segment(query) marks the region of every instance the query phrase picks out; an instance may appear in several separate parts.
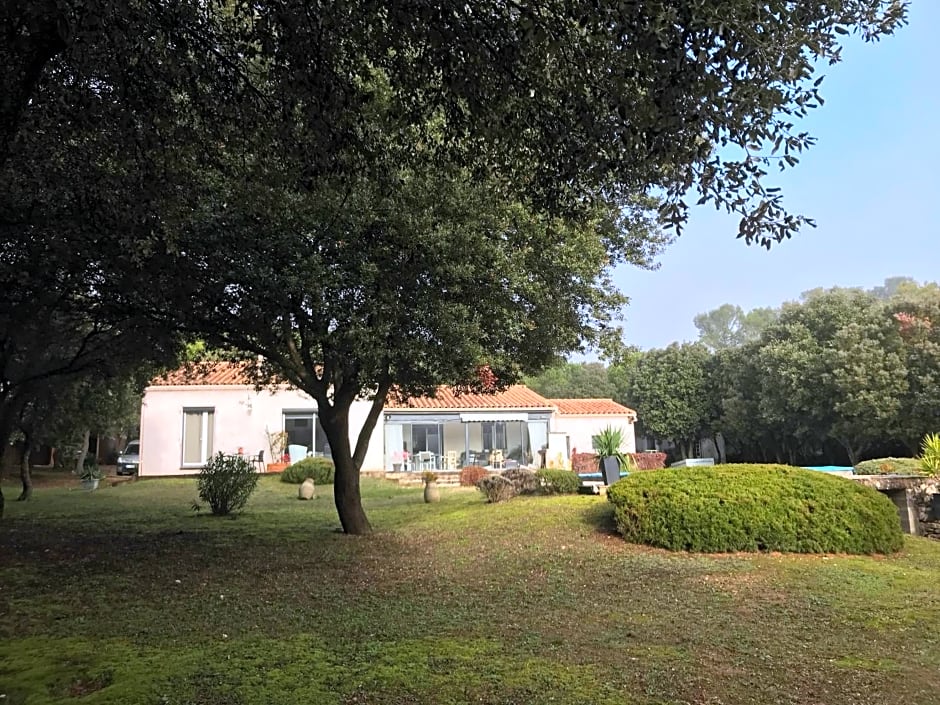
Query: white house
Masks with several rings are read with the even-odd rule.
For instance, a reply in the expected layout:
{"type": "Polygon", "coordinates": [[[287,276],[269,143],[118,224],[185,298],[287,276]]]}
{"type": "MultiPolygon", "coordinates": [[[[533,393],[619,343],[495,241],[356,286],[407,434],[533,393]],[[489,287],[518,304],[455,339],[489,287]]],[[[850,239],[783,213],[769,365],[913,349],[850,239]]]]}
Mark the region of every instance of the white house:
{"type": "Polygon", "coordinates": [[[637,418],[635,411],[610,399],[594,398],[561,398],[547,400],[558,410],[554,416],[554,430],[565,433],[570,443],[569,452],[593,452],[592,438],[601,430],[609,426],[615,429],[621,429],[623,433],[623,442],[620,450],[624,453],[636,453],[636,445],[634,425],[637,418]]]}
{"type": "MultiPolygon", "coordinates": [[[[219,452],[257,457],[262,450],[265,462],[281,460],[270,456],[268,434],[286,430],[289,444],[303,446],[316,455],[331,455],[325,436],[317,420],[317,404],[308,394],[285,385],[275,390],[257,391],[237,366],[220,363],[191,375],[178,371],[155,380],[145,389],[141,412],[141,463],[139,472],[140,476],[163,476],[196,473],[209,457],[219,452]]],[[[363,468],[382,468],[381,426],[376,425],[363,468]]],[[[370,402],[354,402],[350,415],[350,433],[353,443],[368,413],[370,402]]]]}
{"type": "MultiPolygon", "coordinates": [[[[592,436],[608,425],[624,428],[626,453],[635,450],[633,426],[635,412],[608,399],[549,400],[518,384],[495,394],[458,394],[442,386],[435,397],[413,398],[402,404],[390,398],[373,431],[362,469],[366,471],[425,470],[455,470],[473,464],[506,468],[518,465],[541,465],[543,453],[549,464],[566,464],[573,449],[590,450],[592,436]]],[[[286,431],[289,443],[316,455],[330,456],[330,449],[317,418],[317,403],[305,393],[285,385],[274,390],[256,391],[236,365],[220,363],[195,373],[174,372],[152,382],[145,391],[141,414],[141,465],[138,473],[143,476],[167,476],[196,473],[211,455],[220,452],[257,458],[262,451],[265,462],[280,459],[270,457],[269,434],[286,431]]],[[[350,440],[354,445],[372,402],[356,401],[350,413],[350,440]]]]}

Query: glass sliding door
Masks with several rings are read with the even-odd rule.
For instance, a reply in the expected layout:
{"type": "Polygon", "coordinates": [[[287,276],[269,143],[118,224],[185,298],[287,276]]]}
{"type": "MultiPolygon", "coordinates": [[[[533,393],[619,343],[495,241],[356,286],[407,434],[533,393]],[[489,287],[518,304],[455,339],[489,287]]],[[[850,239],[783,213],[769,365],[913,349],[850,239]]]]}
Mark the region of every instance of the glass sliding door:
{"type": "Polygon", "coordinates": [[[441,428],[439,424],[415,424],[411,426],[412,436],[412,441],[411,450],[413,453],[422,452],[430,452],[437,456],[441,455],[442,450],[441,439],[441,428]]]}
{"type": "Polygon", "coordinates": [[[302,446],[315,455],[320,456],[331,457],[331,450],[324,431],[315,411],[285,411],[283,415],[284,427],[288,440],[287,445],[302,446]]]}

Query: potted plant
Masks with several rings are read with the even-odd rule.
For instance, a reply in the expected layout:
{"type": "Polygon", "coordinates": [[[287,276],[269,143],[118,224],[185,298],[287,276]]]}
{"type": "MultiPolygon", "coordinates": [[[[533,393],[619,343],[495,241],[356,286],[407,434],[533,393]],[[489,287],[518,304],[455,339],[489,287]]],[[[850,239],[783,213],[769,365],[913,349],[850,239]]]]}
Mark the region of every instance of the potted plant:
{"type": "Polygon", "coordinates": [[[608,426],[592,438],[594,449],[598,456],[598,465],[604,484],[611,485],[619,480],[621,469],[628,467],[628,461],[620,449],[624,439],[624,433],[622,429],[608,426]]]}
{"type": "Polygon", "coordinates": [[[98,488],[100,480],[104,477],[104,473],[100,469],[96,463],[92,462],[90,463],[86,461],[79,476],[82,489],[91,491],[98,488]]]}
{"type": "Polygon", "coordinates": [[[426,471],[421,475],[424,482],[424,502],[429,503],[440,501],[440,492],[436,482],[438,477],[434,472],[426,471]]]}

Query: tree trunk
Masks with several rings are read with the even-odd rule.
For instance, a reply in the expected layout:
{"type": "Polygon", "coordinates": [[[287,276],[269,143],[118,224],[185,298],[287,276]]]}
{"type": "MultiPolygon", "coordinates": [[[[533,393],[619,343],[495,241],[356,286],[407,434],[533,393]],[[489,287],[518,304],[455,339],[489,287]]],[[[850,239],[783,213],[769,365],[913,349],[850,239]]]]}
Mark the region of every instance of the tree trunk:
{"type": "Polygon", "coordinates": [[[84,430],[81,448],[76,459],[76,463],[74,471],[76,475],[81,475],[84,465],[84,463],[88,450],[90,438],[90,430],[84,430]]]}
{"type": "Polygon", "coordinates": [[[848,455],[850,463],[853,467],[857,465],[859,461],[860,449],[858,449],[852,444],[846,441],[841,441],[842,444],[848,455]]]}
{"type": "Polygon", "coordinates": [[[720,432],[713,435],[713,441],[718,458],[717,460],[719,464],[724,464],[726,461],[726,451],[723,436],[720,432]]]}
{"type": "Polygon", "coordinates": [[[8,446],[12,427],[9,421],[9,415],[2,405],[0,405],[0,520],[4,515],[4,510],[5,500],[2,491],[2,481],[3,459],[4,451],[8,446]]]}
{"type": "Polygon", "coordinates": [[[30,460],[32,449],[32,439],[29,434],[24,434],[24,442],[20,468],[20,475],[22,486],[22,490],[16,501],[24,501],[29,500],[32,494],[33,488],[30,472],[30,460]]]}
{"type": "MultiPolygon", "coordinates": [[[[343,530],[346,534],[363,535],[371,533],[372,529],[362,506],[360,486],[360,470],[353,458],[349,437],[349,403],[343,408],[332,407],[323,409],[323,404],[318,403],[318,414],[321,424],[329,442],[335,467],[334,488],[334,501],[343,530]]],[[[336,399],[334,403],[342,404],[342,400],[336,399]]]]}

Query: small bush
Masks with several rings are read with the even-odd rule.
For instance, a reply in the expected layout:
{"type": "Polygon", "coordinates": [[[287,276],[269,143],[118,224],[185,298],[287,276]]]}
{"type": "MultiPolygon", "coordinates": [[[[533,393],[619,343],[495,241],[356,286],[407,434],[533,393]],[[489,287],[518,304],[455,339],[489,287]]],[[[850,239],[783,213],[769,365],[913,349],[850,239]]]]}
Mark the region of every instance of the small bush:
{"type": "Polygon", "coordinates": [[[493,503],[507,501],[516,495],[516,491],[512,482],[504,477],[499,475],[493,475],[482,478],[477,484],[477,488],[486,496],[488,502],[493,503]]]}
{"type": "Polygon", "coordinates": [[[572,470],[578,474],[589,474],[598,472],[598,456],[594,453],[573,453],[571,458],[572,470]]]}
{"type": "Polygon", "coordinates": [[[552,469],[541,469],[536,474],[541,491],[547,494],[572,494],[577,493],[580,483],[580,479],[576,473],[564,470],[552,469]]]}
{"type": "Polygon", "coordinates": [[[483,467],[474,465],[470,465],[465,467],[460,471],[459,480],[460,485],[470,487],[477,486],[477,483],[482,479],[488,476],[488,471],[483,467]]]}
{"type": "Polygon", "coordinates": [[[333,484],[335,475],[335,465],[332,460],[322,457],[307,457],[285,468],[280,477],[281,481],[293,484],[301,484],[305,479],[312,478],[316,485],[322,485],[333,484]]]}
{"type": "Polygon", "coordinates": [[[633,463],[633,469],[640,470],[648,470],[661,469],[665,467],[665,462],[667,457],[665,453],[657,452],[642,452],[640,453],[631,453],[629,456],[633,463]]]}
{"type": "Polygon", "coordinates": [[[537,492],[539,487],[539,482],[534,472],[530,470],[519,468],[514,468],[502,471],[502,477],[512,483],[516,494],[533,494],[537,492]]]}
{"type": "Polygon", "coordinates": [[[889,458],[874,459],[861,462],[856,465],[853,470],[853,474],[862,475],[895,474],[915,475],[925,474],[920,460],[913,458],[901,458],[887,457],[889,458]]]}
{"type": "Polygon", "coordinates": [[[821,472],[777,465],[723,465],[714,467],[665,469],[654,473],[634,473],[607,490],[619,531],[629,541],[675,550],[714,552],[770,550],[809,553],[890,553],[901,549],[903,539],[896,508],[888,497],[867,486],[821,472]]]}
{"type": "Polygon", "coordinates": [[[198,492],[200,499],[208,504],[213,515],[227,515],[244,507],[257,484],[258,476],[251,462],[241,456],[227,456],[219,453],[209,460],[198,476],[198,492]]]}

